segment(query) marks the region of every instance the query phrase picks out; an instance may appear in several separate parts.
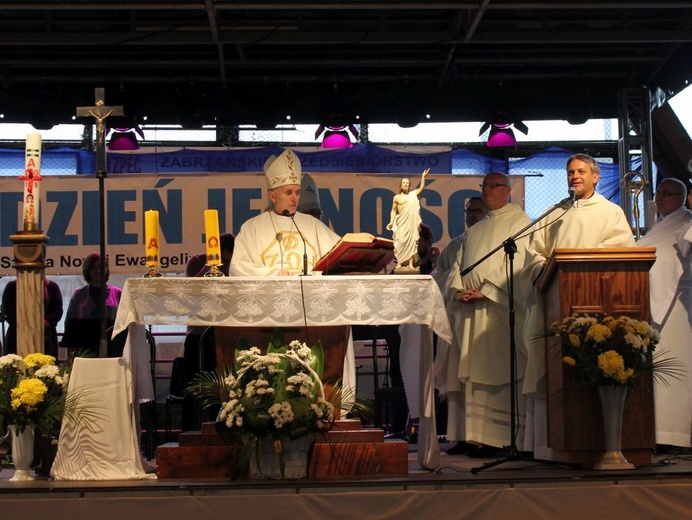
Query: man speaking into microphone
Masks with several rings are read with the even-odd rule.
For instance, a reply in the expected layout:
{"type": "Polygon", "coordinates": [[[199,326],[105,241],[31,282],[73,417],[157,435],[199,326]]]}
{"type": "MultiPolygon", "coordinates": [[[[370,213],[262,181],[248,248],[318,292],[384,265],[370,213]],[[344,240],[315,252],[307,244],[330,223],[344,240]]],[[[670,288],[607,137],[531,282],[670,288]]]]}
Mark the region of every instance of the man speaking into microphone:
{"type": "Polygon", "coordinates": [[[286,150],[280,155],[270,157],[265,163],[263,168],[267,180],[268,196],[272,207],[243,224],[236,238],[234,254],[230,266],[230,274],[234,276],[290,276],[310,273],[314,264],[336,244],[340,237],[322,222],[312,216],[296,212],[300,198],[302,171],[300,160],[292,150],[286,150]]]}
{"type": "Polygon", "coordinates": [[[527,426],[527,433],[532,430],[536,438],[526,437],[525,450],[534,452],[534,457],[546,459],[551,456],[546,447],[545,372],[545,347],[544,338],[547,326],[544,321],[544,308],[542,299],[535,285],[548,259],[556,248],[597,248],[634,247],[635,243],[630,226],[622,209],[596,192],[601,169],[595,159],[585,154],[575,154],[568,159],[566,165],[567,179],[570,197],[566,200],[565,211],[555,211],[547,218],[536,223],[527,245],[524,268],[521,274],[522,288],[527,299],[526,303],[528,310],[523,339],[527,349],[527,365],[523,388],[524,395],[534,400],[529,402],[527,422],[534,421],[533,430],[527,426]],[[568,202],[572,197],[574,192],[574,203],[568,202]]]}

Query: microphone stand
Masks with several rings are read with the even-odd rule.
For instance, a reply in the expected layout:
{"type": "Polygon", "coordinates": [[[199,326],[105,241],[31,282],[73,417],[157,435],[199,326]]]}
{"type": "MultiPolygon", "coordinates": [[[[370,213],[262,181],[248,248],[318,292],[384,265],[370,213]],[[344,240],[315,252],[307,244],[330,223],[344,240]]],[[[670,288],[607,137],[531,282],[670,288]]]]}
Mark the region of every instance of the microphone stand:
{"type": "Polygon", "coordinates": [[[573,207],[575,192],[571,187],[569,196],[550,208],[536,219],[510,237],[473,264],[462,271],[461,275],[463,276],[471,272],[477,266],[482,263],[499,250],[503,249],[509,261],[508,303],[509,309],[510,349],[510,445],[504,448],[502,455],[494,461],[485,463],[481,466],[472,468],[471,473],[475,474],[483,470],[511,461],[524,461],[577,468],[582,466],[578,464],[522,457],[516,443],[516,420],[517,410],[516,400],[517,393],[515,325],[514,294],[514,274],[513,270],[514,258],[517,248],[515,240],[524,233],[556,210],[563,207],[567,202],[573,202],[567,209],[573,207]]]}
{"type": "MultiPolygon", "coordinates": [[[[282,215],[290,217],[298,232],[301,237],[304,246],[303,263],[303,269],[302,276],[307,276],[308,263],[307,256],[307,250],[306,243],[305,239],[296,222],[294,217],[295,213],[291,214],[287,208],[282,211],[282,215]]],[[[306,308],[305,307],[305,299],[303,281],[301,277],[300,281],[301,295],[301,300],[303,312],[304,326],[307,335],[309,335],[308,329],[306,308]]]]}
{"type": "Polygon", "coordinates": [[[3,306],[0,303],[0,322],[2,325],[2,342],[0,350],[2,351],[2,355],[7,354],[6,341],[6,319],[3,306]]]}
{"type": "Polygon", "coordinates": [[[303,263],[303,270],[302,275],[307,277],[308,273],[308,264],[306,243],[305,239],[296,222],[294,217],[295,213],[291,214],[288,209],[283,209],[282,215],[290,217],[298,232],[301,237],[304,246],[303,263]]]}

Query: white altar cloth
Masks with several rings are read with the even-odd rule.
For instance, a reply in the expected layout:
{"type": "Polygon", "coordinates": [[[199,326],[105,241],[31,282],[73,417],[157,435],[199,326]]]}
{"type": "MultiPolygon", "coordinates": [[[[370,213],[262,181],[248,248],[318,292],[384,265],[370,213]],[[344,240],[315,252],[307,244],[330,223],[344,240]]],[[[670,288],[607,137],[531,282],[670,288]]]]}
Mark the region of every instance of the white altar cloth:
{"type": "MultiPolygon", "coordinates": [[[[414,324],[425,325],[443,339],[451,342],[451,330],[441,294],[435,281],[428,275],[358,275],[352,276],[263,277],[185,278],[181,277],[133,278],[126,281],[119,306],[113,334],[117,334],[129,327],[124,356],[130,360],[136,384],[136,396],[139,401],[150,400],[155,397],[148,369],[148,351],[143,326],[159,324],[243,327],[263,327],[414,324]]],[[[423,468],[438,469],[440,462],[434,412],[433,358],[432,341],[420,341],[417,371],[419,401],[422,405],[419,435],[418,460],[423,468]]],[[[412,374],[410,367],[402,367],[402,372],[412,374]]],[[[403,348],[415,348],[407,343],[403,348]]]]}

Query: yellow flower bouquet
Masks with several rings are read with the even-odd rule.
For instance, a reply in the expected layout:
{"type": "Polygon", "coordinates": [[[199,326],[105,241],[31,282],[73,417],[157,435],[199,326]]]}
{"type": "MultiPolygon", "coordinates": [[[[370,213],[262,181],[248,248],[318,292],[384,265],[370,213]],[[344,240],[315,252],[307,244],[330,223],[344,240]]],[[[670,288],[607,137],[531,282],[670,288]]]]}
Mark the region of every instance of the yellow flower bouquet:
{"type": "Polygon", "coordinates": [[[15,354],[10,354],[0,357],[0,414],[7,425],[13,425],[18,434],[30,426],[49,435],[57,432],[66,409],[66,394],[68,380],[67,367],[58,368],[54,357],[40,353],[32,353],[23,358],[15,354]]]}
{"type": "Polygon", "coordinates": [[[650,370],[656,378],[668,375],[678,378],[681,374],[678,363],[673,359],[654,354],[660,340],[659,332],[648,323],[625,316],[616,317],[602,314],[574,314],[550,325],[549,331],[560,338],[563,350],[563,363],[576,368],[584,381],[597,385],[624,386],[636,386],[639,382],[639,374],[650,370]]]}

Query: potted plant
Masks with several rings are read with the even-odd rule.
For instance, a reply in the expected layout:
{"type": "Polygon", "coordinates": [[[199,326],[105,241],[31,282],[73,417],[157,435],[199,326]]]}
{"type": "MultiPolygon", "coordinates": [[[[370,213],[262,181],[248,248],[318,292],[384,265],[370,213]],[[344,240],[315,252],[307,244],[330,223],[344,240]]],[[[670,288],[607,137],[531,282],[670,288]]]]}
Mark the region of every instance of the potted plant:
{"type": "Polygon", "coordinates": [[[605,453],[594,469],[634,469],[621,453],[622,416],[628,388],[639,386],[642,373],[651,372],[654,377],[664,382],[667,375],[678,379],[683,373],[677,360],[664,356],[665,352],[655,352],[660,340],[659,332],[648,323],[625,316],[618,317],[602,314],[574,314],[550,325],[549,332],[560,338],[563,353],[562,362],[576,370],[583,384],[597,387],[604,419],[605,453]]]}
{"type": "Polygon", "coordinates": [[[233,366],[222,368],[213,373],[202,372],[187,390],[200,399],[205,407],[220,401],[221,407],[216,422],[218,430],[239,434],[243,441],[243,448],[231,478],[238,478],[250,465],[250,478],[298,478],[306,476],[308,451],[314,433],[328,431],[334,423],[334,405],[327,400],[321,379],[324,365],[324,355],[320,341],[311,348],[299,341],[284,342],[281,330],[276,328],[265,353],[241,339],[236,348],[233,366]]]}
{"type": "Polygon", "coordinates": [[[0,414],[12,437],[12,456],[15,467],[14,480],[30,480],[29,468],[33,459],[34,435],[41,434],[49,439],[57,435],[62,418],[70,407],[67,400],[68,366],[58,367],[54,357],[40,353],[32,353],[23,358],[15,354],[10,354],[0,357],[0,414]]]}

